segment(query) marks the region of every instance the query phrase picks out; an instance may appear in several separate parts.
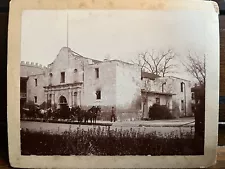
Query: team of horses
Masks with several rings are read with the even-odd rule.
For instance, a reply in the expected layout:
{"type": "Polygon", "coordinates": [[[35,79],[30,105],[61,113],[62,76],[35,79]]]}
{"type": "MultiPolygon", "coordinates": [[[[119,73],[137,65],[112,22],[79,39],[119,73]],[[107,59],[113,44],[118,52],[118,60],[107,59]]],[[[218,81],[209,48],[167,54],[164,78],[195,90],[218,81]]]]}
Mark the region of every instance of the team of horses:
{"type": "Polygon", "coordinates": [[[46,109],[48,110],[38,109],[38,108],[31,110],[27,109],[23,109],[21,110],[23,115],[26,117],[40,118],[45,120],[46,121],[50,120],[51,119],[65,119],[69,120],[76,121],[79,123],[89,123],[90,120],[90,123],[96,123],[97,119],[101,112],[101,108],[98,106],[92,106],[90,109],[86,110],[82,109],[80,106],[72,107],[65,106],[63,107],[59,108],[61,109],[54,110],[51,108],[46,109]]]}

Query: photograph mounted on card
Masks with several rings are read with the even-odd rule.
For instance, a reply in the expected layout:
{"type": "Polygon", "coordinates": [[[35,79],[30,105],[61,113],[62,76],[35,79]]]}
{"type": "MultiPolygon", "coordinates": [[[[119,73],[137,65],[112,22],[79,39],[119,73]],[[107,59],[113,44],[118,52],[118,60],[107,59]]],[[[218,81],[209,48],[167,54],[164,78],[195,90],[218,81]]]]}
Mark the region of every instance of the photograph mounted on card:
{"type": "Polygon", "coordinates": [[[10,3],[8,53],[8,134],[10,163],[13,167],[26,168],[175,168],[207,167],[213,165],[216,159],[219,90],[219,34],[218,7],[215,2],[191,1],[160,1],[142,0],[102,1],[98,0],[90,1],[73,1],[15,0],[10,3]]]}

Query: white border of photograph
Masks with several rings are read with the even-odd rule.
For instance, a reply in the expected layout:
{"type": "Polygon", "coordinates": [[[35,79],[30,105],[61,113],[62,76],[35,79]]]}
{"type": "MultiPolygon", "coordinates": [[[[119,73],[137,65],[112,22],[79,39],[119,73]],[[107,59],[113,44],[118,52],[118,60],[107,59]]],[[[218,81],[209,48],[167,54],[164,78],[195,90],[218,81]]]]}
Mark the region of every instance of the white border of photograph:
{"type": "Polygon", "coordinates": [[[111,1],[107,0],[79,0],[75,1],[69,0],[12,0],[10,4],[8,41],[8,78],[7,82],[8,122],[8,133],[9,153],[10,163],[12,167],[25,168],[183,168],[207,167],[213,165],[216,161],[216,149],[217,145],[219,98],[219,34],[218,7],[215,2],[190,0],[186,1],[176,0],[157,1],[149,0],[115,0],[111,1]],[[24,10],[33,10],[31,9],[52,10],[81,9],[122,9],[161,10],[181,10],[198,11],[204,13],[207,17],[207,21],[205,21],[205,29],[206,33],[205,44],[210,47],[210,49],[206,59],[206,92],[205,131],[205,154],[200,156],[22,156],[20,148],[20,65],[21,43],[21,28],[22,14],[24,10]]]}

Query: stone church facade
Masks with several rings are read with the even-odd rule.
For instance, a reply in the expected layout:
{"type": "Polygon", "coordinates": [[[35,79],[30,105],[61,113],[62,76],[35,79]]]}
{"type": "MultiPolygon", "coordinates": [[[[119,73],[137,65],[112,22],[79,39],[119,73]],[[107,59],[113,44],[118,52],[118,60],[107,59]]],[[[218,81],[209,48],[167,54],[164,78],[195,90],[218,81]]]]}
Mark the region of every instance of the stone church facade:
{"type": "MultiPolygon", "coordinates": [[[[191,87],[188,81],[173,77],[167,77],[161,78],[148,73],[143,73],[140,68],[136,65],[117,60],[107,60],[101,61],[84,57],[77,53],[66,47],[63,47],[59,52],[54,61],[46,67],[31,63],[21,63],[21,84],[26,84],[26,89],[23,90],[26,101],[33,101],[34,103],[39,105],[47,101],[59,108],[60,106],[65,104],[71,107],[79,105],[84,109],[87,109],[94,105],[98,105],[101,106],[104,117],[110,116],[110,111],[112,106],[116,108],[118,116],[118,120],[130,120],[139,119],[147,116],[148,108],[153,104],[160,101],[160,104],[167,105],[171,110],[174,104],[178,104],[178,109],[183,109],[185,103],[185,111],[189,112],[188,106],[191,101],[189,97],[189,87],[191,91],[191,87]],[[185,83],[185,92],[177,92],[181,89],[174,88],[169,90],[168,86],[179,86],[180,82],[185,83]],[[162,89],[162,84],[166,84],[163,90],[162,89]],[[179,85],[174,85],[176,83],[179,85]]],[[[181,112],[178,116],[182,116],[181,112]]]]}

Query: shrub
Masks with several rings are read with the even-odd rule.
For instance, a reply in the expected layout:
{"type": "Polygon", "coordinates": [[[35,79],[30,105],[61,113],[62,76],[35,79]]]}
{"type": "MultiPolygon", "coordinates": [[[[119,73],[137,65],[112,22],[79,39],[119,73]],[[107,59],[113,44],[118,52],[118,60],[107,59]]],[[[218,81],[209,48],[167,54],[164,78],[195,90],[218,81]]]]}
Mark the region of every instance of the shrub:
{"type": "Polygon", "coordinates": [[[151,107],[150,106],[149,113],[149,117],[153,120],[168,119],[172,119],[174,118],[170,112],[170,111],[167,106],[155,104],[151,107]]]}
{"type": "MultiPolygon", "coordinates": [[[[83,129],[77,128],[77,130],[71,131],[67,131],[63,133],[37,132],[32,132],[28,130],[21,130],[21,153],[24,155],[104,155],[156,155],[197,155],[194,148],[194,140],[192,134],[183,134],[179,137],[177,134],[173,133],[168,134],[164,137],[158,136],[155,132],[151,133],[146,133],[129,129],[131,130],[117,130],[119,129],[112,130],[108,127],[102,128],[98,127],[97,129],[88,129],[88,131],[84,131],[83,129]]],[[[204,148],[201,153],[203,155],[204,148]]]]}

